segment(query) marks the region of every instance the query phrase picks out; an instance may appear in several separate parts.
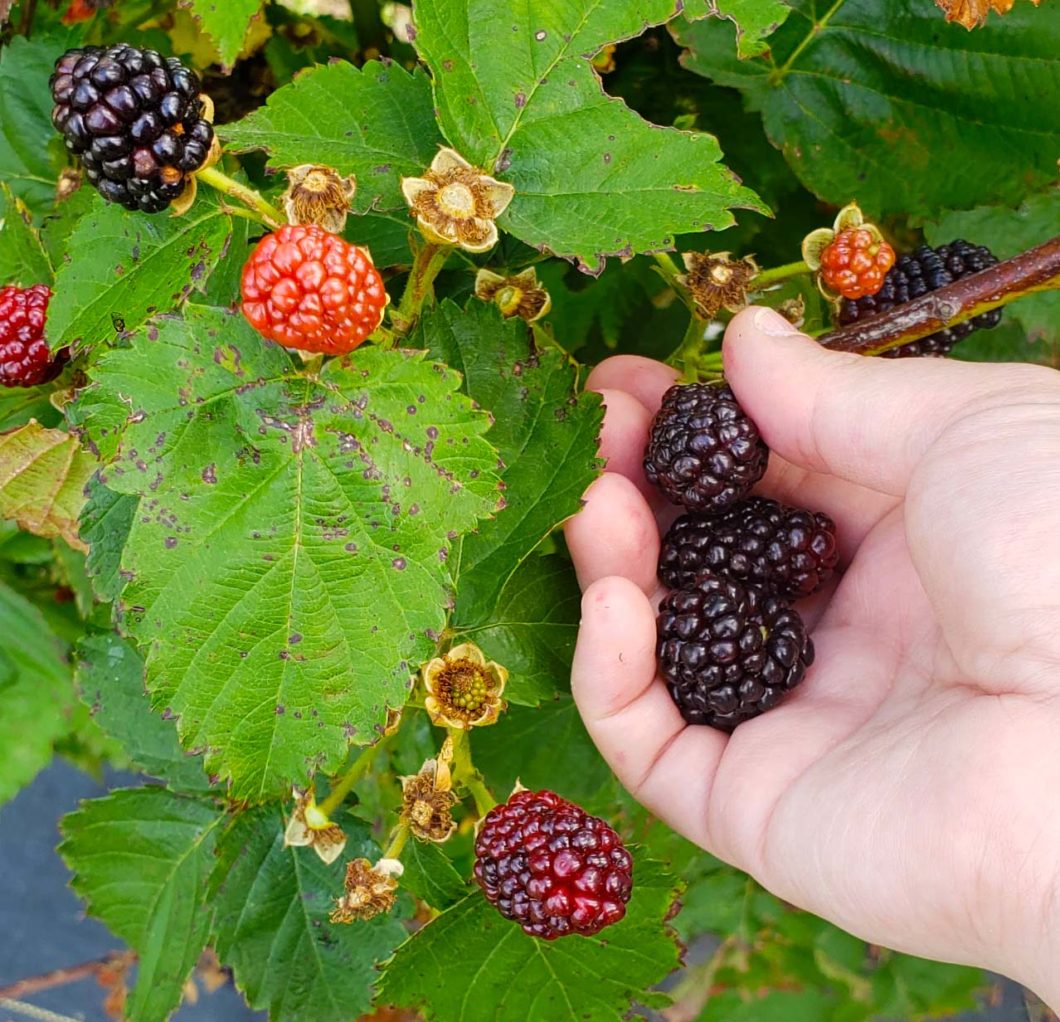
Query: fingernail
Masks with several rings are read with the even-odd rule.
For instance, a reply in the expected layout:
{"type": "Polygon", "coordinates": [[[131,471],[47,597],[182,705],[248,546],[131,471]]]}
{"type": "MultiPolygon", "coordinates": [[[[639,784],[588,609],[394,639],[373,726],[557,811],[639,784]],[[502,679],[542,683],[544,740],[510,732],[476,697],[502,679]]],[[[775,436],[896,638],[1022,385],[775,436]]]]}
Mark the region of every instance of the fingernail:
{"type": "Polygon", "coordinates": [[[776,337],[796,335],[800,332],[794,325],[774,310],[763,306],[755,313],[754,324],[757,329],[769,336],[776,337]]]}

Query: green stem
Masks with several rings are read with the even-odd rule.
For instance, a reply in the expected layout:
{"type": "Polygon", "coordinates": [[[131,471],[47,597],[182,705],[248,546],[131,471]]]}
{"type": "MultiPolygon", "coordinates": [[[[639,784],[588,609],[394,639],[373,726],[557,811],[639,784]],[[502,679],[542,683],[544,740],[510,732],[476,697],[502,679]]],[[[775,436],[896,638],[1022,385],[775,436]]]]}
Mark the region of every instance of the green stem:
{"type": "Polygon", "coordinates": [[[467,730],[459,728],[447,728],[448,734],[452,741],[454,754],[452,773],[454,782],[462,784],[470,792],[475,802],[476,808],[480,816],[484,815],[498,803],[483,782],[480,775],[474,766],[471,758],[470,737],[467,730]]]}
{"type": "Polygon", "coordinates": [[[760,271],[750,282],[750,291],[760,291],[769,286],[779,283],[796,276],[811,272],[808,264],[804,261],[799,261],[760,271]]]}
{"type": "Polygon", "coordinates": [[[687,288],[682,281],[683,274],[669,254],[664,252],[652,253],[656,264],[656,270],[660,274],[693,316],[696,315],[695,303],[687,288]]]}
{"type": "Polygon", "coordinates": [[[329,817],[339,808],[357,783],[367,775],[378,753],[386,742],[385,738],[366,749],[356,758],[344,775],[333,785],[326,798],[318,804],[318,809],[329,817]]]}
{"type": "Polygon", "coordinates": [[[402,821],[394,829],[387,847],[383,853],[382,858],[387,859],[399,859],[404,848],[410,833],[408,825],[402,821]]]}
{"type": "Polygon", "coordinates": [[[440,245],[429,242],[424,244],[416,254],[407,284],[399,306],[391,315],[391,323],[394,334],[400,337],[408,334],[414,326],[428,297],[433,296],[433,283],[453,250],[452,246],[440,245]]]}
{"type": "Polygon", "coordinates": [[[703,343],[704,333],[707,325],[705,321],[693,314],[690,318],[685,334],[680,345],[666,361],[669,365],[682,370],[684,382],[695,382],[698,378],[698,370],[700,359],[700,351],[703,343]]]}
{"type": "Polygon", "coordinates": [[[244,185],[225,174],[216,166],[210,166],[198,171],[195,175],[199,181],[235,199],[260,214],[263,223],[270,227],[279,228],[287,222],[285,217],[258,192],[244,185]]]}
{"type": "Polygon", "coordinates": [[[807,34],[779,69],[770,75],[770,85],[776,85],[783,78],[797,59],[811,42],[817,39],[820,33],[827,25],[830,20],[846,0],[835,0],[835,2],[819,21],[814,22],[807,34]]]}

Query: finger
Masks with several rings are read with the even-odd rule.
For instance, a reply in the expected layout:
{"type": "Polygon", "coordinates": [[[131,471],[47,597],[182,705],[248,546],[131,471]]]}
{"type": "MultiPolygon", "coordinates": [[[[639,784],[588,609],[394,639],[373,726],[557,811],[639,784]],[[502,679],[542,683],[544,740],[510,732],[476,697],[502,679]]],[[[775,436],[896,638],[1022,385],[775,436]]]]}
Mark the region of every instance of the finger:
{"type": "Polygon", "coordinates": [[[726,735],[712,729],[687,727],[656,672],[655,647],[655,613],[647,595],[623,577],[601,578],[585,592],[582,603],[582,621],[572,669],[572,692],[588,732],[620,781],[645,807],[692,840],[703,844],[706,838],[705,817],[713,775],[726,745],[726,735]]]}
{"type": "Polygon", "coordinates": [[[650,503],[656,505],[662,501],[660,492],[648,482],[644,474],[643,463],[646,440],[651,420],[651,414],[639,400],[625,390],[609,389],[600,389],[605,409],[605,415],[600,441],[599,454],[605,459],[607,471],[623,475],[635,485],[650,503]]]}
{"type": "Polygon", "coordinates": [[[583,592],[594,582],[607,576],[622,575],[647,594],[656,588],[656,573],[659,550],[659,531],[653,512],[635,485],[623,475],[608,472],[597,479],[586,492],[582,510],[565,523],[565,536],[583,592]]]}
{"type": "Polygon", "coordinates": [[[806,469],[835,476],[889,494],[903,494],[912,469],[943,430],[966,410],[1008,385],[1003,375],[972,364],[930,359],[884,360],[830,351],[799,332],[773,310],[751,308],[739,313],[729,325],[723,349],[727,378],[748,414],[755,420],[768,444],[787,460],[806,469]]]}
{"type": "Polygon", "coordinates": [[[655,360],[639,356],[621,355],[606,359],[593,369],[586,380],[586,389],[594,390],[609,389],[625,391],[637,399],[653,415],[658,409],[664,392],[677,382],[678,374],[676,370],[655,360]]]}

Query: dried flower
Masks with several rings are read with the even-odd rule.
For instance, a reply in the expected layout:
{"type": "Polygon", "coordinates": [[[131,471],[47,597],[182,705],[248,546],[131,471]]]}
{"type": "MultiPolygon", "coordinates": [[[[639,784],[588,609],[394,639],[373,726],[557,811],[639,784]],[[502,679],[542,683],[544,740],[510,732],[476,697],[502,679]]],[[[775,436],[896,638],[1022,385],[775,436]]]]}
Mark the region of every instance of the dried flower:
{"type": "Polygon", "coordinates": [[[453,149],[444,147],[437,153],[424,177],[407,177],[402,179],[402,190],[422,234],[431,242],[447,245],[457,245],[470,252],[484,252],[496,245],[498,234],[495,219],[506,209],[514,194],[514,187],[497,180],[471,165],[453,149]]]}
{"type": "Polygon", "coordinates": [[[402,819],[406,822],[412,835],[418,839],[440,843],[446,841],[457,827],[450,812],[458,800],[451,790],[452,786],[450,766],[453,756],[453,743],[451,738],[447,738],[437,758],[426,760],[418,774],[401,778],[403,789],[402,819]]]}
{"type": "Polygon", "coordinates": [[[82,186],[82,175],[80,169],[66,168],[60,174],[56,186],[56,200],[58,204],[70,197],[82,186]]]}
{"type": "Polygon", "coordinates": [[[287,847],[311,847],[325,864],[333,863],[341,854],[346,844],[346,835],[342,829],[331,821],[328,817],[316,804],[312,789],[302,792],[296,791],[296,806],[285,831],[284,842],[287,847]]]}
{"type": "Polygon", "coordinates": [[[480,649],[472,643],[464,643],[453,648],[442,657],[435,658],[422,667],[421,672],[426,690],[425,707],[434,724],[462,729],[493,724],[505,706],[502,696],[509,672],[496,662],[488,662],[480,649]]]}
{"type": "Polygon", "coordinates": [[[737,312],[747,304],[747,293],[752,280],[760,270],[751,256],[733,260],[729,252],[715,253],[689,253],[683,254],[683,260],[686,270],[683,281],[693,296],[699,315],[706,320],[712,320],[722,307],[731,312],[737,312]]]}
{"type": "Polygon", "coordinates": [[[533,322],[545,316],[551,308],[551,296],[538,282],[536,268],[531,267],[518,274],[504,277],[487,269],[480,269],[476,275],[475,294],[481,300],[495,303],[506,319],[517,315],[528,322],[533,322]]]}
{"type": "Polygon", "coordinates": [[[283,207],[290,224],[315,224],[334,234],[341,234],[345,228],[352,200],[356,190],[356,176],[341,177],[334,169],[323,165],[303,164],[288,170],[289,185],[283,197],[283,207]]]}
{"type": "Polygon", "coordinates": [[[805,300],[801,294],[781,302],[776,311],[795,326],[801,328],[805,320],[805,300]]]}
{"type": "Polygon", "coordinates": [[[359,920],[366,920],[390,911],[396,901],[397,879],[403,874],[403,867],[397,859],[381,859],[373,867],[367,858],[358,858],[347,863],[344,885],[345,893],[336,900],[336,906],[329,916],[330,922],[344,924],[359,920]]]}

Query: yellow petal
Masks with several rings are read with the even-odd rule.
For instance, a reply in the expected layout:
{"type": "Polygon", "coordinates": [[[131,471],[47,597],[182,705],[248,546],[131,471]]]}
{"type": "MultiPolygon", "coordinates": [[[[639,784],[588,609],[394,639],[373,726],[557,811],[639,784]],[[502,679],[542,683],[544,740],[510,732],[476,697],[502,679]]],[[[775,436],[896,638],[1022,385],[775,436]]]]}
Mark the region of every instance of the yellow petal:
{"type": "Polygon", "coordinates": [[[440,175],[450,171],[472,169],[472,165],[455,150],[448,147],[441,147],[433,159],[431,165],[431,170],[440,175]]]}
{"type": "Polygon", "coordinates": [[[441,245],[455,245],[459,244],[455,222],[449,221],[444,224],[441,230],[436,229],[436,226],[432,224],[422,216],[417,216],[417,224],[423,237],[430,242],[441,245]]]}
{"type": "Polygon", "coordinates": [[[501,182],[487,176],[483,176],[479,188],[489,202],[493,216],[496,217],[503,213],[514,197],[515,190],[513,186],[505,182],[501,182]]]}
{"type": "Polygon", "coordinates": [[[406,201],[410,207],[414,206],[418,197],[425,192],[433,192],[437,191],[437,185],[428,179],[413,177],[403,177],[401,180],[401,188],[406,201]]]}
{"type": "Polygon", "coordinates": [[[493,248],[498,240],[498,230],[496,224],[493,220],[486,220],[475,218],[472,222],[480,229],[485,228],[485,233],[481,240],[470,242],[459,237],[457,242],[463,250],[473,253],[483,253],[493,248]]]}

